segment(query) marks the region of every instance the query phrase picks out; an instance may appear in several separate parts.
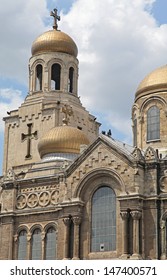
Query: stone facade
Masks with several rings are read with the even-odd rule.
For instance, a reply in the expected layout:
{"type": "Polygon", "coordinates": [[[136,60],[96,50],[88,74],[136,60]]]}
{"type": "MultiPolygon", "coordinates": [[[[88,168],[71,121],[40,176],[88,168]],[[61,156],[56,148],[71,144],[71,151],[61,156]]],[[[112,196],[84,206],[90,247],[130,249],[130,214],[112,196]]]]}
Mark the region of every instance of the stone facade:
{"type": "Polygon", "coordinates": [[[0,179],[0,259],[79,259],[83,260],[100,259],[167,259],[167,161],[165,156],[166,138],[166,91],[155,93],[155,89],[149,94],[144,94],[141,89],[136,95],[132,111],[132,116],[135,145],[131,147],[114,139],[108,135],[98,133],[99,124],[95,119],[82,105],[78,96],[77,88],[78,72],[78,59],[73,55],[62,52],[46,52],[36,54],[31,57],[29,66],[30,72],[29,92],[23,104],[16,110],[10,112],[10,116],[4,118],[5,124],[4,164],[3,175],[0,179]],[[90,145],[82,148],[79,155],[71,160],[60,158],[56,155],[55,160],[45,160],[40,158],[38,151],[38,141],[53,127],[61,126],[63,122],[63,115],[61,109],[66,103],[72,108],[73,114],[69,119],[68,125],[81,129],[89,137],[90,145]],[[160,139],[153,139],[147,142],[147,112],[151,106],[158,106],[160,113],[160,139]],[[51,69],[54,64],[61,65],[60,89],[52,90],[50,82],[52,78],[51,69]],[[73,66],[73,92],[69,92],[68,83],[69,83],[68,70],[73,66]],[[95,197],[99,190],[108,192],[111,203],[107,204],[109,200],[106,195],[95,197]],[[43,69],[43,80],[39,79],[40,69],[43,69]],[[40,89],[36,89],[36,82],[40,82],[40,89]],[[35,250],[33,243],[39,238],[35,250]],[[101,224],[102,230],[98,224],[98,217],[101,224]],[[135,122],[137,118],[137,128],[135,122]],[[52,244],[52,248],[47,244],[52,244]]]}

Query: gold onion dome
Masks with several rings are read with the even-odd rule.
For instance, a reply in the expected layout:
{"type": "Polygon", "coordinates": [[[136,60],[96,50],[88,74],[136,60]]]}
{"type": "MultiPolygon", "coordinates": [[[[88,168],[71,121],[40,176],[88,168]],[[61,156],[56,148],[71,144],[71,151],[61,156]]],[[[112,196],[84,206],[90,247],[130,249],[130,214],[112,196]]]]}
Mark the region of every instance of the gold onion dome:
{"type": "Polygon", "coordinates": [[[39,142],[38,146],[38,150],[41,158],[46,155],[59,153],[79,154],[80,152],[80,146],[83,145],[88,145],[89,141],[85,134],[80,130],[76,128],[64,125],[63,126],[55,127],[45,134],[39,142]]]}
{"type": "Polygon", "coordinates": [[[72,56],[77,57],[78,51],[77,47],[75,43],[72,38],[65,33],[57,30],[55,29],[54,29],[46,32],[41,35],[33,42],[31,50],[33,56],[34,55],[35,55],[48,52],[60,52],[72,55],[72,56]]]}
{"type": "Polygon", "coordinates": [[[158,68],[153,71],[145,77],[139,85],[136,92],[136,97],[140,94],[150,91],[163,90],[163,89],[167,90],[167,65],[165,65],[163,66],[158,68]]]}

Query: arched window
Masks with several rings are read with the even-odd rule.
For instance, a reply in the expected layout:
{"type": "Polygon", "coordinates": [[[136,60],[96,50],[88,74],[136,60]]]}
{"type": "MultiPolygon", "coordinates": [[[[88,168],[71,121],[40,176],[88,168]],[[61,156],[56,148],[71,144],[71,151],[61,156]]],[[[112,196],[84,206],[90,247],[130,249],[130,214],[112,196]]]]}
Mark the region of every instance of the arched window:
{"type": "Polygon", "coordinates": [[[73,86],[74,72],[74,68],[72,67],[70,67],[69,72],[68,87],[68,91],[71,93],[73,93],[73,86]]]}
{"type": "Polygon", "coordinates": [[[153,140],[161,139],[160,138],[160,111],[158,107],[157,106],[153,106],[150,108],[149,109],[147,113],[147,139],[148,141],[153,140]]]}
{"type": "Polygon", "coordinates": [[[40,65],[39,63],[36,67],[36,77],[35,90],[37,91],[42,90],[42,78],[43,72],[42,74],[43,71],[41,63],[40,65]]]}
{"type": "Polygon", "coordinates": [[[60,90],[60,86],[61,70],[61,66],[58,64],[56,63],[52,65],[51,70],[51,90],[60,90]]]}
{"type": "Polygon", "coordinates": [[[27,234],[26,230],[21,230],[23,231],[20,231],[18,239],[18,260],[26,260],[27,258],[27,234]]]}
{"type": "Polygon", "coordinates": [[[39,229],[35,229],[32,235],[32,260],[40,260],[42,257],[42,249],[41,234],[41,230],[39,229]]]}
{"type": "Polygon", "coordinates": [[[52,260],[56,259],[56,230],[52,227],[51,227],[47,230],[46,237],[46,252],[45,256],[46,260],[52,260]]]}
{"type": "Polygon", "coordinates": [[[104,251],[111,251],[116,250],[116,197],[114,192],[110,187],[104,186],[105,187],[100,187],[94,194],[92,200],[92,226],[91,247],[91,251],[93,252],[104,251]]]}

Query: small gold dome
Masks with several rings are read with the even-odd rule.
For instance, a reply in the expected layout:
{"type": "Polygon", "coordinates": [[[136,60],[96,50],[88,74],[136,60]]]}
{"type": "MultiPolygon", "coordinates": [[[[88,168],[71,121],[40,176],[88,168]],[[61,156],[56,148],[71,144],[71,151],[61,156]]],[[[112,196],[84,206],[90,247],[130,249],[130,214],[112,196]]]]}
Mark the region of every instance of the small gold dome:
{"type": "Polygon", "coordinates": [[[54,29],[46,32],[41,35],[33,42],[31,50],[32,54],[33,55],[40,54],[46,52],[60,52],[69,54],[74,56],[77,57],[78,51],[77,47],[75,43],[72,38],[63,32],[54,29]]]}
{"type": "Polygon", "coordinates": [[[139,85],[136,92],[136,96],[140,94],[141,93],[148,91],[163,89],[167,89],[167,65],[160,67],[156,69],[146,76],[143,80],[139,85]]]}
{"type": "Polygon", "coordinates": [[[54,153],[62,153],[79,154],[80,152],[80,146],[83,145],[88,145],[89,141],[85,134],[80,130],[76,128],[64,125],[64,126],[55,127],[45,134],[39,142],[38,146],[38,150],[41,158],[45,155],[51,154],[54,153]]]}

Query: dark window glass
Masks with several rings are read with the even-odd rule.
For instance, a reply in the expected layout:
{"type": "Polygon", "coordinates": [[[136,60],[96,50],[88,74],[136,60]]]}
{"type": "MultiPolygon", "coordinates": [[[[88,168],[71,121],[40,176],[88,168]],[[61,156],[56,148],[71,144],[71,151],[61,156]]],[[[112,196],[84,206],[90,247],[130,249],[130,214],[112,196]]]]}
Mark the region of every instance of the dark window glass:
{"type": "Polygon", "coordinates": [[[27,234],[26,230],[22,230],[19,234],[18,241],[18,260],[26,260],[27,256],[27,234]]]}
{"type": "Polygon", "coordinates": [[[71,94],[73,91],[73,84],[74,72],[74,68],[72,67],[70,67],[69,72],[69,79],[68,90],[71,94]]]}
{"type": "Polygon", "coordinates": [[[107,187],[100,187],[94,194],[92,200],[92,226],[91,247],[91,251],[95,252],[102,251],[111,251],[116,250],[116,199],[114,191],[111,188],[107,187]]]}
{"type": "Polygon", "coordinates": [[[56,259],[56,232],[54,228],[52,227],[50,228],[49,228],[46,234],[46,260],[52,260],[56,259]]]}
{"type": "Polygon", "coordinates": [[[38,64],[36,68],[36,81],[35,90],[37,90],[35,91],[42,90],[42,65],[40,64],[38,64]]]}
{"type": "Polygon", "coordinates": [[[40,260],[42,257],[42,249],[41,234],[41,230],[39,229],[35,229],[32,236],[32,260],[40,260]]]}
{"type": "Polygon", "coordinates": [[[150,140],[156,140],[160,139],[160,111],[158,107],[157,106],[153,106],[148,110],[147,115],[147,138],[148,142],[150,140]]]}
{"type": "Polygon", "coordinates": [[[72,259],[73,257],[73,248],[75,240],[74,239],[74,224],[72,220],[71,220],[69,232],[70,236],[69,237],[69,258],[72,259]]]}
{"type": "Polygon", "coordinates": [[[53,64],[51,70],[51,90],[60,90],[60,83],[61,71],[61,67],[60,65],[56,63],[57,64],[53,64]]]}

